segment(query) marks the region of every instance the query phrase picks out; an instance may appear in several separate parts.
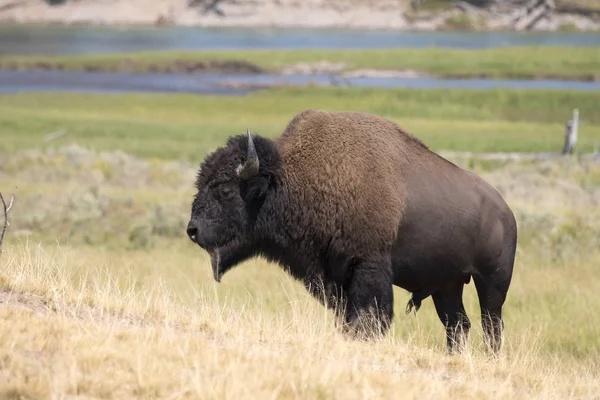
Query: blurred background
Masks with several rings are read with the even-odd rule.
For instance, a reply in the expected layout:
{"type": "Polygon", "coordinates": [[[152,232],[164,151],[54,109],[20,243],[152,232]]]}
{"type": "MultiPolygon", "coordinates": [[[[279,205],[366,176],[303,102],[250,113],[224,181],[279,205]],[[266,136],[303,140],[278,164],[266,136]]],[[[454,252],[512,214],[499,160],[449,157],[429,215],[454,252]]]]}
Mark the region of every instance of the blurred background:
{"type": "MultiPolygon", "coordinates": [[[[600,358],[600,268],[600,0],[52,0],[0,0],[0,191],[7,200],[15,193],[0,263],[0,287],[56,299],[56,293],[41,276],[67,271],[61,284],[65,292],[98,279],[100,269],[118,286],[142,293],[158,281],[192,311],[204,291],[212,294],[268,318],[293,312],[288,293],[305,293],[298,283],[285,281],[283,271],[263,261],[253,260],[230,272],[219,286],[213,283],[207,258],[185,235],[199,162],[233,135],[250,130],[266,137],[276,137],[295,114],[306,108],[365,111],[389,118],[457,165],[477,172],[498,189],[515,212],[519,226],[519,245],[515,275],[505,308],[506,327],[512,340],[532,344],[540,328],[539,360],[592,371],[600,358]],[[58,261],[54,252],[33,263],[31,246],[69,248],[73,255],[58,261]],[[36,276],[22,278],[27,269],[36,276]]],[[[400,341],[417,334],[416,344],[444,350],[444,332],[429,298],[415,318],[402,315],[409,293],[396,289],[397,319],[393,331],[400,341]]],[[[465,301],[474,329],[479,329],[479,310],[473,284],[465,288],[465,301]]],[[[102,303],[91,294],[84,301],[102,303]]]]}

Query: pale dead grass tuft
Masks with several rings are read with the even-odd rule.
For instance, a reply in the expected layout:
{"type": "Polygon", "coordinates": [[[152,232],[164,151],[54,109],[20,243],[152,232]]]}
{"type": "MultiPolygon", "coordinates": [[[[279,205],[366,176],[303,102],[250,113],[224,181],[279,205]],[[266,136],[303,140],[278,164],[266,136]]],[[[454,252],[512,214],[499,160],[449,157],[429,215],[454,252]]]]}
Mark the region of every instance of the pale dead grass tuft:
{"type": "MultiPolygon", "coordinates": [[[[200,289],[191,288],[192,302],[174,292],[163,278],[151,272],[142,279],[134,257],[118,264],[96,251],[26,244],[10,245],[0,262],[0,391],[3,395],[51,398],[71,395],[107,398],[389,398],[397,397],[474,398],[595,398],[600,388],[600,379],[592,364],[562,363],[544,354],[542,338],[513,331],[503,355],[495,360],[474,346],[461,356],[452,357],[414,341],[402,339],[396,330],[378,342],[366,343],[345,340],[335,331],[330,314],[282,275],[277,279],[263,262],[251,262],[231,278],[230,290],[241,290],[236,284],[252,286],[252,282],[270,274],[274,283],[261,298],[242,292],[237,299],[227,300],[212,282],[204,281],[200,289]]],[[[205,258],[198,268],[209,269],[205,258]]]]}

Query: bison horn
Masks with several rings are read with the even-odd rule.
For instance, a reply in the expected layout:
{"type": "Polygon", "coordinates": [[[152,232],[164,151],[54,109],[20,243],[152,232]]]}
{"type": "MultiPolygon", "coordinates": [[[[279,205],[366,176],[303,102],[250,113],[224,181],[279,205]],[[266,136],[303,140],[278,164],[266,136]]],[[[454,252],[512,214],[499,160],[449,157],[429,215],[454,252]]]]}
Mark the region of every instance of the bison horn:
{"type": "Polygon", "coordinates": [[[244,179],[248,179],[258,174],[259,170],[259,161],[258,157],[252,137],[249,128],[247,130],[248,140],[248,144],[247,159],[245,163],[237,168],[237,173],[240,178],[244,179]]]}

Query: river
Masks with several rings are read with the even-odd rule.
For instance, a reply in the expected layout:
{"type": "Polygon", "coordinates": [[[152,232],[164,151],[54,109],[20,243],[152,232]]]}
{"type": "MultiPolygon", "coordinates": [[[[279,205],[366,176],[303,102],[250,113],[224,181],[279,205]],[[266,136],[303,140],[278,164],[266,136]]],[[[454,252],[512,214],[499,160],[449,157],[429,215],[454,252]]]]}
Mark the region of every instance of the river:
{"type": "MultiPolygon", "coordinates": [[[[600,47],[600,33],[578,33],[538,32],[528,33],[504,32],[411,32],[376,30],[252,28],[190,28],[186,27],[142,28],[62,26],[29,26],[7,25],[0,27],[0,54],[87,54],[172,50],[264,49],[271,48],[375,48],[411,47],[482,48],[505,46],[549,45],[600,47]]],[[[251,75],[208,75],[100,73],[57,71],[0,71],[0,92],[7,93],[25,91],[78,91],[99,93],[114,92],[180,92],[235,95],[246,93],[252,89],[226,87],[224,83],[260,85],[305,84],[311,81],[327,85],[332,79],[328,76],[279,76],[267,74],[251,75]]],[[[343,83],[364,87],[384,87],[489,89],[494,88],[600,90],[600,82],[581,82],[542,80],[444,79],[420,77],[416,78],[350,78],[343,83]]]]}
{"type": "MultiPolygon", "coordinates": [[[[233,74],[229,75],[211,74],[167,74],[64,71],[0,71],[0,93],[10,93],[30,91],[45,91],[115,93],[152,92],[237,95],[257,90],[256,86],[268,87],[283,85],[332,84],[332,78],[327,75],[292,75],[284,76],[271,74],[245,75],[233,74]]],[[[600,82],[557,81],[553,80],[524,80],[480,79],[440,79],[428,77],[404,78],[383,78],[358,77],[333,80],[338,85],[350,85],[354,87],[403,88],[438,89],[467,89],[478,90],[500,88],[527,89],[566,89],[580,91],[600,91],[600,82]]]]}
{"type": "Polygon", "coordinates": [[[142,28],[59,26],[7,26],[0,27],[0,54],[83,54],[175,50],[261,49],[290,48],[386,48],[403,47],[418,48],[433,47],[456,48],[483,48],[507,46],[577,46],[600,47],[600,33],[586,32],[533,32],[529,33],[509,32],[412,32],[379,30],[252,28],[196,28],[186,27],[142,28]]]}

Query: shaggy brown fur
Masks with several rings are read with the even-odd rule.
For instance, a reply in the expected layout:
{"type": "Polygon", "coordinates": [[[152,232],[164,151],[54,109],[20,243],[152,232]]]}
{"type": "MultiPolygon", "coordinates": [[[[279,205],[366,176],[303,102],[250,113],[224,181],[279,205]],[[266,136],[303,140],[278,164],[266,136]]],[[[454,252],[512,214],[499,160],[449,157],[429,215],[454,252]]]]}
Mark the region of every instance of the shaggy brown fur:
{"type": "Polygon", "coordinates": [[[395,240],[406,197],[402,173],[411,161],[411,154],[424,152],[425,148],[390,121],[368,114],[356,112],[334,113],[318,110],[306,110],[295,117],[276,141],[282,162],[282,181],[291,196],[311,205],[312,210],[310,222],[324,237],[336,231],[335,241],[341,236],[355,246],[357,252],[371,253],[374,248],[382,250],[390,248],[395,240]]]}
{"type": "Polygon", "coordinates": [[[337,314],[354,333],[385,333],[393,317],[393,284],[414,293],[408,309],[420,306],[422,300],[431,295],[437,312],[447,331],[448,350],[452,351],[469,330],[470,324],[462,303],[462,288],[473,276],[479,295],[485,332],[494,350],[498,351],[502,326],[501,310],[511,278],[516,244],[516,223],[510,210],[499,194],[479,177],[454,165],[428,149],[422,142],[389,120],[362,112],[330,112],[319,110],[305,110],[294,117],[277,140],[237,135],[203,162],[197,182],[198,193],[193,204],[188,233],[192,240],[212,253],[214,277],[218,281],[229,268],[254,255],[261,255],[280,264],[337,314]]]}

